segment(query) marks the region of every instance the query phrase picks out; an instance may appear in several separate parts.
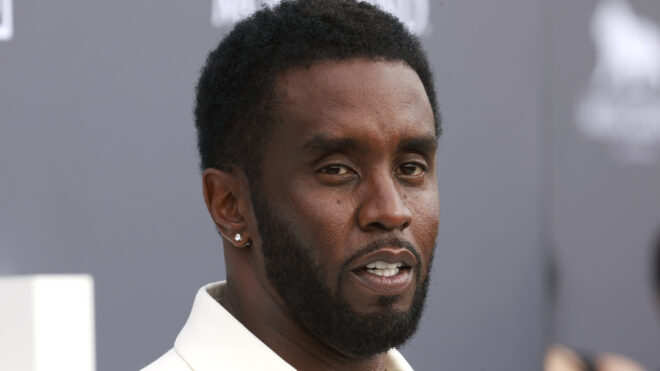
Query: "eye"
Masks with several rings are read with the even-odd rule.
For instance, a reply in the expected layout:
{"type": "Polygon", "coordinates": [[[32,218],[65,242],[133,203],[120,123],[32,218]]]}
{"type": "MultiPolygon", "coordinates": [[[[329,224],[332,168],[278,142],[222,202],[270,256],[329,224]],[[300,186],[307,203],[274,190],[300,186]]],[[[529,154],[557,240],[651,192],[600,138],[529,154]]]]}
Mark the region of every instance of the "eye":
{"type": "Polygon", "coordinates": [[[414,162],[408,162],[399,166],[397,170],[401,175],[415,177],[423,175],[426,171],[426,167],[421,164],[414,162]]]}
{"type": "Polygon", "coordinates": [[[346,166],[337,164],[333,164],[322,168],[319,171],[322,173],[332,175],[345,175],[349,173],[349,169],[346,166]]]}
{"type": "Polygon", "coordinates": [[[357,175],[356,171],[350,167],[345,165],[339,164],[331,164],[321,168],[317,171],[318,175],[318,179],[324,184],[333,186],[346,184],[352,180],[356,179],[357,175]]]}

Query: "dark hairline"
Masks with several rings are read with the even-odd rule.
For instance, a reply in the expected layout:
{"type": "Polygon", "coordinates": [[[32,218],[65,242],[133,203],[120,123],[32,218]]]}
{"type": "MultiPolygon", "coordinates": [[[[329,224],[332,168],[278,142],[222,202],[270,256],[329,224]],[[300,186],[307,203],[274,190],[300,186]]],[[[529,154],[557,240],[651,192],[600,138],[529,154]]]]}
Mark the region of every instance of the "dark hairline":
{"type": "MultiPolygon", "coordinates": [[[[284,24],[306,24],[295,21],[290,16],[297,11],[307,14],[331,14],[312,11],[315,2],[320,8],[335,9],[331,1],[303,0],[284,2],[280,6],[264,9],[238,24],[209,55],[198,84],[195,111],[201,169],[212,168],[224,169],[228,164],[238,166],[248,173],[256,174],[255,165],[261,165],[259,149],[266,139],[266,134],[279,120],[277,93],[277,75],[292,69],[310,66],[330,60],[345,61],[356,59],[403,63],[414,71],[423,85],[427,100],[431,108],[436,138],[441,135],[441,124],[430,63],[419,39],[405,30],[404,26],[392,16],[364,3],[354,3],[350,0],[335,0],[342,10],[330,11],[334,21],[342,22],[344,8],[349,15],[347,28],[337,27],[337,32],[344,37],[343,31],[356,44],[347,43],[345,48],[326,43],[334,38],[325,39],[321,45],[329,45],[329,51],[313,48],[308,52],[259,53],[260,43],[272,41],[284,24]],[[229,87],[241,88],[232,81],[247,82],[247,95],[239,94],[239,101],[227,100],[240,103],[231,110],[232,103],[225,103],[217,97],[228,97],[229,87]],[[369,31],[367,26],[361,29],[356,24],[362,16],[375,20],[381,31],[369,31]],[[254,70],[246,70],[244,63],[250,54],[251,50],[265,59],[253,59],[254,70]],[[352,38],[363,33],[376,44],[361,44],[359,39],[352,38]],[[240,74],[238,79],[227,80],[227,73],[235,68],[240,74]],[[257,33],[259,24],[265,26],[267,36],[262,37],[257,33]],[[391,47],[379,40],[399,41],[391,47]],[[373,36],[383,31],[386,38],[378,39],[373,36]],[[246,71],[255,71],[247,78],[246,71]],[[254,80],[259,79],[260,84],[255,86],[254,80]],[[243,49],[244,42],[248,50],[243,49]],[[224,148],[219,151],[212,148],[224,148]]],[[[283,46],[296,49],[290,39],[283,46]]],[[[312,25],[310,30],[318,32],[319,28],[312,25]]],[[[303,37],[306,43],[314,41],[303,37]]]]}

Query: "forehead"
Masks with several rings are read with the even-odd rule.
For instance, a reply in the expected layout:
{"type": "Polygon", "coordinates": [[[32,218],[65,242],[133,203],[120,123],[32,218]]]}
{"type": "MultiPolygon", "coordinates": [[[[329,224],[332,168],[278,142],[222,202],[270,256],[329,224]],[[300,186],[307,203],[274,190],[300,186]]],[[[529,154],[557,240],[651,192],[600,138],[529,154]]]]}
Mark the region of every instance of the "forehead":
{"type": "Polygon", "coordinates": [[[395,131],[406,131],[412,134],[422,134],[435,133],[432,109],[423,85],[415,71],[403,62],[377,61],[362,59],[353,59],[345,61],[328,61],[318,62],[310,66],[291,69],[279,74],[276,79],[278,113],[282,121],[282,130],[291,129],[300,139],[324,132],[329,134],[350,132],[355,135],[377,132],[385,136],[395,131]]]}

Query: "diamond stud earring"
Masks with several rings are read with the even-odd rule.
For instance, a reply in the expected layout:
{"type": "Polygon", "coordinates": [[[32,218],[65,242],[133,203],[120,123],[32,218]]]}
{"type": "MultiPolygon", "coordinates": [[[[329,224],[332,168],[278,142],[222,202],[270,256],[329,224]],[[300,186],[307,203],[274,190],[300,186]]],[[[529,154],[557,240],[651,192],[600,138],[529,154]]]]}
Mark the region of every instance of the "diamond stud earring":
{"type": "Polygon", "coordinates": [[[240,233],[236,233],[233,238],[235,243],[235,246],[239,248],[242,248],[247,247],[251,245],[251,241],[249,238],[244,245],[241,245],[241,244],[244,240],[244,236],[240,233]]]}

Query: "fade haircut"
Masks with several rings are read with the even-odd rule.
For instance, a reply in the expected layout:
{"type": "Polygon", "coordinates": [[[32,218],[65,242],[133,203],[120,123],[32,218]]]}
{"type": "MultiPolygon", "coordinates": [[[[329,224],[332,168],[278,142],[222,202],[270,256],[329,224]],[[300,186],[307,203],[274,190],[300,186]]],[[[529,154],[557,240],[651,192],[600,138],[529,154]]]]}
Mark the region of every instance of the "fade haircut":
{"type": "Polygon", "coordinates": [[[201,169],[212,168],[227,170],[231,164],[242,168],[250,181],[259,181],[262,149],[270,129],[278,120],[276,109],[276,75],[294,67],[309,66],[318,61],[331,60],[337,61],[360,58],[376,61],[403,61],[417,73],[426,91],[434,115],[436,138],[440,135],[441,130],[432,75],[426,55],[419,40],[395,17],[370,4],[353,0],[286,0],[274,7],[262,9],[243,21],[239,22],[209,55],[202,70],[196,92],[195,118],[201,169]]]}

